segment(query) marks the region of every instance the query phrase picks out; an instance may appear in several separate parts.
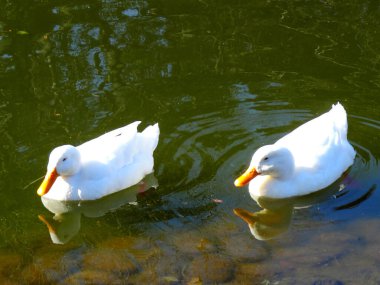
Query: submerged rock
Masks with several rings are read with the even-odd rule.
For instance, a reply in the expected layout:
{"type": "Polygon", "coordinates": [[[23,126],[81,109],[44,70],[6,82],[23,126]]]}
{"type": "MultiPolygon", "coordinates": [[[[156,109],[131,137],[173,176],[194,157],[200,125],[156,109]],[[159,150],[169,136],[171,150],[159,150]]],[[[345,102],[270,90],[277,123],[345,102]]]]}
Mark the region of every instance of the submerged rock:
{"type": "Polygon", "coordinates": [[[258,262],[264,260],[269,257],[269,251],[263,242],[258,241],[247,234],[240,234],[227,237],[223,240],[225,251],[233,260],[237,260],[241,262],[258,262]]]}
{"type": "Polygon", "coordinates": [[[263,281],[268,274],[267,270],[263,266],[261,263],[239,263],[235,272],[235,277],[234,282],[237,284],[265,284],[263,281]]]}
{"type": "Polygon", "coordinates": [[[115,237],[107,240],[103,242],[98,246],[101,248],[114,249],[128,252],[128,254],[132,255],[135,260],[140,264],[145,262],[151,258],[155,255],[157,255],[159,251],[150,240],[142,237],[135,237],[128,236],[124,237],[115,237]]]}
{"type": "Polygon", "coordinates": [[[326,279],[322,280],[318,280],[314,282],[313,281],[313,285],[344,285],[344,283],[338,280],[326,279]]]}
{"type": "Polygon", "coordinates": [[[46,284],[50,284],[55,280],[49,280],[49,276],[45,273],[43,269],[39,267],[34,264],[29,264],[29,265],[25,267],[21,273],[21,279],[22,283],[29,284],[36,284],[42,285],[46,284]]]}
{"type": "Polygon", "coordinates": [[[11,285],[15,284],[19,284],[18,280],[20,275],[19,272],[23,262],[23,260],[22,256],[16,253],[2,252],[0,254],[0,284],[11,285]]]}
{"type": "Polygon", "coordinates": [[[36,252],[35,256],[33,258],[32,262],[25,267],[22,272],[21,279],[26,281],[24,283],[31,284],[46,284],[57,283],[65,279],[69,275],[73,272],[76,272],[80,267],[80,263],[82,250],[73,250],[66,252],[61,252],[60,247],[56,250],[52,249],[50,251],[46,250],[36,252]]]}
{"type": "Polygon", "coordinates": [[[217,247],[214,241],[204,237],[204,236],[197,232],[183,232],[176,235],[172,240],[173,245],[177,248],[177,250],[181,252],[190,256],[198,255],[202,252],[217,252],[217,247]]]}
{"type": "Polygon", "coordinates": [[[132,274],[136,273],[140,270],[140,266],[134,258],[125,251],[121,250],[111,249],[96,249],[86,252],[83,256],[83,266],[84,270],[93,271],[101,271],[105,274],[116,274],[122,276],[128,276],[132,274]]]}
{"type": "Polygon", "coordinates": [[[0,253],[0,275],[1,275],[9,277],[15,274],[20,268],[22,263],[22,259],[21,255],[14,253],[0,253]]]}
{"type": "Polygon", "coordinates": [[[193,259],[186,271],[186,276],[188,281],[194,282],[194,280],[199,280],[202,284],[213,283],[222,283],[230,281],[234,278],[235,264],[228,258],[220,256],[216,254],[204,254],[193,259]]]}
{"type": "Polygon", "coordinates": [[[113,274],[105,274],[104,272],[95,270],[85,270],[87,271],[82,271],[72,275],[65,279],[63,283],[69,285],[85,284],[98,285],[111,284],[116,285],[121,284],[125,284],[125,280],[113,274]]]}

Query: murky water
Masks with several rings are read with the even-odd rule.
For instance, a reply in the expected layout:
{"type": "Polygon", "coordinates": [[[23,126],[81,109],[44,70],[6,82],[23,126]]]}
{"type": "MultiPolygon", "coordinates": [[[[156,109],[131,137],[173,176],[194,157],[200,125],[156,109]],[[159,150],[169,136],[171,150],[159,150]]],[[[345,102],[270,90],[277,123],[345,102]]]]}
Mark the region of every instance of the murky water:
{"type": "Polygon", "coordinates": [[[378,242],[380,218],[378,189],[380,122],[377,107],[380,93],[379,44],[380,5],[373,1],[349,2],[321,1],[252,1],[245,3],[226,1],[125,1],[115,0],[93,1],[4,1],[0,10],[0,200],[0,284],[215,284],[377,284],[380,279],[379,271],[380,257],[378,242]],[[349,138],[357,152],[355,163],[341,179],[320,193],[286,201],[253,201],[246,188],[236,189],[232,182],[247,165],[254,150],[262,145],[273,142],[304,122],[326,111],[338,100],[344,105],[349,115],[349,138]],[[136,120],[141,120],[144,126],[159,121],[161,132],[160,142],[155,154],[155,173],[139,185],[98,201],[85,203],[54,203],[40,199],[35,192],[45,171],[48,155],[53,147],[69,143],[75,145],[136,120]],[[260,220],[252,230],[232,212],[237,207],[256,213],[260,220]]]}

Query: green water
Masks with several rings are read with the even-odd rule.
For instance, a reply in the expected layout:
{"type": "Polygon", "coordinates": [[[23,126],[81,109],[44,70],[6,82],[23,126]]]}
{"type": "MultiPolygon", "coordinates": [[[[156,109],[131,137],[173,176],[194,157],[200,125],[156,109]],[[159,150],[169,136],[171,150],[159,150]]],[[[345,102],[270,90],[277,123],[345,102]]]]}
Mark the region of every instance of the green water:
{"type": "Polygon", "coordinates": [[[210,284],[347,284],[378,283],[380,279],[378,243],[380,217],[378,185],[379,132],[380,124],[377,105],[380,91],[380,5],[375,1],[127,1],[115,0],[93,1],[17,1],[2,0],[0,10],[0,254],[0,282],[10,284],[210,284]],[[160,141],[155,154],[155,177],[159,186],[131,198],[125,192],[102,203],[110,205],[110,211],[92,204],[58,218],[45,207],[35,192],[41,180],[34,181],[45,174],[48,154],[56,146],[69,143],[74,145],[140,119],[144,126],[158,121],[161,131],[160,141]],[[235,189],[233,181],[247,165],[254,150],[279,138],[300,124],[326,111],[339,100],[349,113],[349,138],[358,154],[347,175],[320,194],[293,202],[268,216],[249,196],[247,189],[235,189]],[[262,237],[253,236],[245,223],[232,213],[238,207],[270,218],[262,237]],[[46,224],[54,228],[60,239],[53,239],[46,224]]]}

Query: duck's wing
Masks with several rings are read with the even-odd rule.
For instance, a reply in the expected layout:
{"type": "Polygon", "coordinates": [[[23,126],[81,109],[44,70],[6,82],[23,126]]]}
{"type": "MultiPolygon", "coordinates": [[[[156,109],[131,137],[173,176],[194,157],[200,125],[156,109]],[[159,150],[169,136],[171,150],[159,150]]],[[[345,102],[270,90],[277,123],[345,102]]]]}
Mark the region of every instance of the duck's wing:
{"type": "Polygon", "coordinates": [[[311,167],[315,165],[319,162],[321,157],[341,146],[348,144],[347,139],[347,116],[343,106],[339,104],[334,105],[330,111],[300,126],[290,133],[277,141],[276,144],[287,147],[293,154],[296,164],[300,166],[311,167]]]}
{"type": "Polygon", "coordinates": [[[131,186],[139,182],[146,175],[152,172],[154,164],[153,153],[158,143],[159,135],[159,129],[158,124],[148,127],[140,133],[136,131],[138,123],[134,123],[130,129],[126,127],[121,129],[122,132],[111,131],[112,136],[107,136],[101,140],[93,142],[89,142],[78,147],[85,157],[82,170],[82,176],[86,178],[84,189],[91,189],[92,200],[114,192],[131,186]]]}
{"type": "Polygon", "coordinates": [[[137,135],[137,127],[140,123],[140,120],[123,127],[109,132],[85,143],[77,147],[81,154],[82,163],[97,162],[104,164],[111,165],[114,167],[127,164],[131,161],[134,154],[133,147],[131,150],[131,145],[133,145],[137,135]]]}

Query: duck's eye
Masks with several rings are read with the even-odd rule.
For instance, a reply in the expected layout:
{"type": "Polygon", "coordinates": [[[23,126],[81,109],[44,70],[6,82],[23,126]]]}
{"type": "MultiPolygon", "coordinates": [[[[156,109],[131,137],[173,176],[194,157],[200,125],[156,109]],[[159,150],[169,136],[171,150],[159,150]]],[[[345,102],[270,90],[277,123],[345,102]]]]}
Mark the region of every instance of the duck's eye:
{"type": "Polygon", "coordinates": [[[68,159],[66,157],[62,159],[62,161],[66,161],[68,159]]]}
{"type": "Polygon", "coordinates": [[[265,156],[264,161],[266,161],[270,158],[268,157],[266,157],[265,156]]]}

